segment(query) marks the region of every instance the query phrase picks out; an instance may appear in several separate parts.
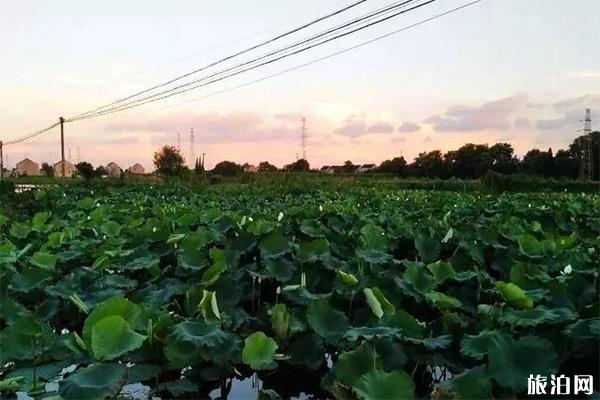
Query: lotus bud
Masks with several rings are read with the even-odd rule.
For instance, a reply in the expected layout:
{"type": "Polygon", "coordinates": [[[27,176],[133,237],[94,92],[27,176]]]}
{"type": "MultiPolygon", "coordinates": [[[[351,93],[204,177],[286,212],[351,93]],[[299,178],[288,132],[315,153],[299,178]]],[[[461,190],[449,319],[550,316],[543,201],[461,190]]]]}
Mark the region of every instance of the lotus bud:
{"type": "Polygon", "coordinates": [[[565,275],[566,273],[567,275],[572,273],[572,267],[569,263],[564,269],[563,271],[565,275]]]}
{"type": "Polygon", "coordinates": [[[284,216],[283,212],[280,212],[277,219],[279,223],[283,218],[284,216]]]}

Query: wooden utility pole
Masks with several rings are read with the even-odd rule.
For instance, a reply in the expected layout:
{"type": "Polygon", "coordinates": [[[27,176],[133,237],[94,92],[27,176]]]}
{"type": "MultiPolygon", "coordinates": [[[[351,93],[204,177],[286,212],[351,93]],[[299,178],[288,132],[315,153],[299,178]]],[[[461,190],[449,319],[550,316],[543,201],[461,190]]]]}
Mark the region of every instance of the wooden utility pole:
{"type": "Polygon", "coordinates": [[[61,169],[62,177],[64,180],[65,176],[65,163],[64,142],[64,118],[60,116],[59,120],[60,124],[61,142],[61,169]]]}

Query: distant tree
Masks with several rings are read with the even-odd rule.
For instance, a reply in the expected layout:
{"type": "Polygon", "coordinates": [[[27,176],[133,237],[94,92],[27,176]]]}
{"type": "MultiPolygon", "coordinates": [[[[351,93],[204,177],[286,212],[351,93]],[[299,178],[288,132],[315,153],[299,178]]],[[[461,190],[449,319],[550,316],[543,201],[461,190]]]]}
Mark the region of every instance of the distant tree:
{"type": "Polygon", "coordinates": [[[88,180],[93,178],[95,176],[95,172],[94,168],[90,163],[84,161],[77,163],[75,166],[77,171],[81,177],[88,180]]]}
{"type": "Polygon", "coordinates": [[[341,172],[346,173],[352,173],[356,171],[356,170],[359,166],[358,165],[354,165],[350,160],[346,160],[348,161],[345,161],[341,169],[341,172]]]}
{"type": "Polygon", "coordinates": [[[377,172],[388,173],[399,175],[401,175],[405,172],[407,164],[406,160],[402,157],[396,157],[390,160],[386,160],[381,163],[377,168],[377,172]]]}
{"type": "Polygon", "coordinates": [[[95,175],[98,177],[106,176],[108,175],[108,171],[105,167],[100,165],[95,170],[95,175]]]}
{"type": "Polygon", "coordinates": [[[481,144],[475,144],[469,143],[464,145],[455,151],[449,151],[444,156],[449,175],[456,177],[469,179],[478,178],[487,172],[490,168],[490,164],[489,149],[487,145],[481,144]]]}
{"type": "Polygon", "coordinates": [[[158,151],[154,153],[153,161],[157,171],[161,174],[168,176],[174,176],[182,174],[186,170],[185,161],[180,151],[176,147],[167,145],[158,151]]]}
{"type": "Polygon", "coordinates": [[[416,157],[411,166],[414,173],[419,176],[432,177],[442,177],[445,175],[444,171],[445,167],[443,156],[441,150],[435,150],[427,153],[425,152],[421,153],[416,157]]]}
{"type": "Polygon", "coordinates": [[[45,162],[41,164],[41,170],[46,177],[53,177],[54,175],[54,171],[53,167],[49,164],[45,162]]]}
{"type": "Polygon", "coordinates": [[[299,160],[285,166],[284,169],[285,171],[296,172],[305,172],[310,171],[310,166],[307,160],[303,159],[299,159],[299,160]]]}
{"type": "Polygon", "coordinates": [[[213,168],[212,173],[224,176],[235,176],[243,173],[243,169],[241,165],[235,163],[230,161],[222,161],[215,165],[214,170],[213,168]]]}
{"type": "Polygon", "coordinates": [[[514,150],[511,144],[507,143],[497,143],[489,148],[490,170],[504,174],[508,174],[515,173],[517,169],[519,161],[514,155],[514,150]]]}
{"type": "Polygon", "coordinates": [[[278,171],[278,168],[274,165],[271,164],[267,161],[262,161],[264,162],[260,162],[258,166],[258,172],[266,173],[270,172],[274,172],[278,171]]]}
{"type": "Polygon", "coordinates": [[[196,158],[195,162],[194,171],[197,174],[201,174],[205,172],[204,169],[204,167],[201,162],[199,158],[196,158]]]}
{"type": "Polygon", "coordinates": [[[533,149],[525,154],[521,163],[521,169],[525,174],[547,177],[553,176],[554,171],[554,161],[551,148],[547,151],[542,151],[538,149],[533,149]]]}
{"type": "Polygon", "coordinates": [[[572,179],[577,179],[579,172],[579,160],[574,157],[570,150],[558,150],[554,157],[554,171],[553,175],[556,177],[564,177],[572,179]]]}

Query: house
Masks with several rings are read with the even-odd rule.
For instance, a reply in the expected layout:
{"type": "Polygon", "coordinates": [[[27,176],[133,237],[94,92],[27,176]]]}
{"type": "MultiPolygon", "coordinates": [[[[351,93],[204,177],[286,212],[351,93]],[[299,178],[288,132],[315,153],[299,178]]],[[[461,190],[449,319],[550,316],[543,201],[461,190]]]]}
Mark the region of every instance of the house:
{"type": "Polygon", "coordinates": [[[131,174],[136,174],[140,175],[145,174],[145,170],[143,166],[141,164],[137,163],[136,163],[128,169],[131,174]]]}
{"type": "Polygon", "coordinates": [[[329,174],[333,174],[335,171],[335,167],[331,166],[323,166],[320,170],[320,172],[329,174]]]}
{"type": "Polygon", "coordinates": [[[120,177],[122,171],[119,165],[114,162],[111,162],[107,164],[106,168],[109,177],[120,177]]]}
{"type": "Polygon", "coordinates": [[[357,174],[358,173],[363,173],[375,170],[376,166],[375,164],[364,164],[360,166],[356,169],[357,174]]]}
{"type": "MultiPolygon", "coordinates": [[[[75,168],[73,164],[66,160],[64,162],[64,169],[65,177],[71,177],[73,176],[75,172],[75,168]]],[[[62,161],[59,161],[53,165],[54,172],[54,176],[57,177],[62,177],[62,161]]]]}
{"type": "Polygon", "coordinates": [[[248,163],[246,163],[242,166],[244,173],[254,173],[258,172],[258,168],[255,166],[248,163]]]}
{"type": "Polygon", "coordinates": [[[39,164],[35,162],[28,158],[26,158],[16,164],[16,176],[36,176],[41,175],[40,171],[39,164]]]}

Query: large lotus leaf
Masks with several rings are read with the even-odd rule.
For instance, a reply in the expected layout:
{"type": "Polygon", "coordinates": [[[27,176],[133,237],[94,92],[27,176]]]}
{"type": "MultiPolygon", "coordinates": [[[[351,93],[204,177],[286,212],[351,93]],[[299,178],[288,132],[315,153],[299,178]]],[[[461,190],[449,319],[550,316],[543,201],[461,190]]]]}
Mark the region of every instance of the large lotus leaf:
{"type": "Polygon", "coordinates": [[[91,342],[92,330],[95,324],[106,317],[115,316],[119,316],[127,322],[131,328],[135,328],[140,321],[141,313],[141,309],[137,304],[133,303],[122,297],[118,296],[108,299],[97,305],[85,320],[82,332],[82,337],[89,349],[91,346],[91,342]]]}
{"type": "Polygon", "coordinates": [[[523,254],[530,257],[534,257],[538,256],[542,254],[543,248],[542,243],[538,241],[535,237],[526,234],[524,235],[518,235],[517,239],[520,251],[523,254]]]}
{"type": "Polygon", "coordinates": [[[217,248],[211,248],[210,253],[211,259],[213,260],[213,264],[205,271],[202,277],[201,283],[206,286],[209,286],[218,280],[220,276],[225,270],[227,265],[226,263],[225,254],[224,250],[217,248]]]}
{"type": "Polygon", "coordinates": [[[52,272],[41,268],[25,266],[26,267],[21,268],[18,274],[12,283],[12,289],[16,291],[24,292],[28,292],[33,289],[38,287],[44,283],[52,279],[52,272]]]}
{"type": "Polygon", "coordinates": [[[308,236],[316,238],[321,237],[325,237],[325,233],[329,231],[326,226],[322,224],[319,220],[313,219],[304,219],[300,224],[299,230],[308,236]]]}
{"type": "Polygon", "coordinates": [[[158,389],[161,390],[166,390],[176,398],[193,398],[188,396],[183,397],[187,393],[197,393],[198,389],[198,385],[186,378],[183,378],[159,384],[158,389]]]}
{"type": "Polygon", "coordinates": [[[275,368],[277,364],[274,361],[276,351],[278,347],[277,343],[262,332],[258,331],[247,337],[244,341],[244,347],[242,351],[242,358],[243,362],[255,370],[263,370],[275,368]]]}
{"type": "Polygon", "coordinates": [[[107,236],[112,237],[118,237],[121,231],[121,227],[117,222],[113,221],[108,221],[104,223],[103,223],[100,228],[101,232],[107,236]]]}
{"type": "Polygon", "coordinates": [[[261,253],[264,257],[276,257],[284,254],[290,250],[289,239],[283,235],[280,231],[275,231],[270,234],[260,241],[260,245],[261,253]]]}
{"type": "Polygon", "coordinates": [[[401,309],[397,309],[393,315],[385,317],[383,323],[388,326],[396,328],[399,330],[399,334],[405,337],[413,338],[418,339],[422,338],[424,333],[425,328],[425,324],[420,322],[407,312],[401,309]]]}
{"type": "Polygon", "coordinates": [[[28,312],[25,312],[16,316],[14,325],[0,331],[0,363],[4,363],[16,360],[29,360],[40,356],[49,349],[56,340],[56,336],[48,325],[40,322],[34,315],[28,312]]]}
{"type": "Polygon", "coordinates": [[[371,223],[368,223],[362,227],[360,231],[361,235],[360,239],[365,248],[378,249],[387,249],[387,239],[385,235],[385,231],[380,227],[371,223]]]}
{"type": "Polygon", "coordinates": [[[446,279],[451,279],[457,275],[451,264],[447,262],[443,261],[438,261],[427,265],[428,270],[431,272],[438,284],[443,283],[446,279]]]}
{"type": "Polygon", "coordinates": [[[425,294],[426,299],[437,307],[442,310],[447,310],[461,307],[462,303],[457,299],[440,292],[431,291],[425,294]]]}
{"type": "Polygon", "coordinates": [[[35,266],[42,269],[50,271],[54,270],[57,260],[58,262],[58,257],[55,255],[43,252],[36,252],[30,259],[30,263],[35,266]]]}
{"type": "Polygon", "coordinates": [[[308,306],[307,315],[307,320],[309,325],[315,332],[328,341],[333,341],[341,338],[350,325],[348,320],[345,314],[332,308],[326,299],[320,299],[313,302],[308,306]]]}
{"type": "Polygon", "coordinates": [[[322,259],[329,254],[329,243],[326,239],[318,238],[313,240],[301,242],[297,253],[298,259],[303,262],[314,262],[322,259]]]}
{"type": "Polygon", "coordinates": [[[354,391],[359,399],[364,399],[368,400],[375,399],[414,399],[414,385],[411,378],[406,372],[396,370],[389,373],[378,369],[372,369],[358,380],[353,386],[354,391]]]}
{"type": "Polygon", "coordinates": [[[437,259],[440,252],[441,247],[440,242],[432,237],[425,233],[418,233],[414,239],[416,248],[423,262],[428,263],[432,262],[437,259]]]}
{"type": "Polygon", "coordinates": [[[97,399],[102,400],[108,397],[113,397],[117,395],[127,380],[127,368],[121,364],[106,364],[98,363],[77,371],[75,373],[59,383],[59,393],[62,399],[69,400],[92,400],[97,399]]]}
{"type": "Polygon", "coordinates": [[[434,288],[436,283],[435,278],[429,274],[423,266],[416,263],[411,263],[407,265],[406,270],[403,275],[403,280],[411,284],[418,292],[423,293],[427,292],[434,288]]]}
{"type": "Polygon", "coordinates": [[[542,307],[538,307],[528,310],[514,310],[505,312],[499,320],[513,326],[526,327],[531,327],[543,324],[559,323],[575,319],[577,316],[573,311],[567,308],[553,309],[549,309],[542,307]]]}
{"type": "Polygon", "coordinates": [[[335,364],[335,370],[336,380],[347,386],[351,386],[359,380],[361,376],[374,368],[381,367],[381,360],[379,356],[376,352],[373,345],[368,343],[367,342],[354,350],[345,352],[341,354],[335,364]]]}
{"type": "Polygon", "coordinates": [[[123,354],[141,347],[146,337],[132,330],[127,322],[120,316],[114,315],[102,319],[98,321],[92,326],[91,343],[91,349],[95,358],[101,361],[111,360],[118,357],[123,354]]]}
{"type": "Polygon", "coordinates": [[[203,294],[201,300],[198,305],[198,309],[199,309],[204,319],[208,323],[220,323],[221,318],[217,301],[216,293],[213,291],[203,290],[203,294]]]}
{"type": "Polygon", "coordinates": [[[510,305],[518,308],[529,309],[533,308],[533,300],[518,286],[513,283],[508,283],[500,281],[495,284],[497,288],[510,305]]]}
{"type": "Polygon", "coordinates": [[[281,282],[287,282],[292,279],[293,275],[297,268],[294,264],[285,258],[281,257],[276,258],[268,258],[265,262],[265,277],[273,278],[281,282]]]}
{"type": "Polygon", "coordinates": [[[138,363],[128,368],[127,373],[127,384],[133,384],[148,381],[159,376],[162,371],[162,366],[154,364],[138,363]]]}
{"type": "Polygon", "coordinates": [[[308,332],[297,337],[290,346],[289,352],[290,358],[286,361],[293,365],[302,366],[315,370],[319,368],[325,360],[325,355],[323,345],[323,340],[317,335],[311,332],[308,332]]]}
{"type": "Polygon", "coordinates": [[[495,342],[499,341],[509,336],[507,334],[494,330],[484,330],[476,335],[465,335],[461,342],[461,354],[480,360],[484,358],[487,354],[491,345],[495,342]]]}
{"type": "Polygon", "coordinates": [[[400,331],[396,328],[381,326],[376,327],[352,327],[345,333],[344,337],[351,342],[355,342],[361,338],[370,339],[374,337],[393,337],[400,331]]]}
{"type": "Polygon", "coordinates": [[[17,222],[13,222],[10,229],[10,234],[15,237],[18,238],[23,239],[27,237],[31,231],[31,227],[29,225],[23,224],[17,222]]]}
{"type": "Polygon", "coordinates": [[[366,288],[362,291],[364,292],[366,301],[373,314],[380,320],[384,315],[393,315],[395,312],[395,306],[389,302],[380,289],[376,287],[371,288],[366,288]]]}
{"type": "Polygon", "coordinates": [[[468,370],[464,373],[453,378],[451,382],[453,390],[459,395],[461,399],[468,400],[472,400],[489,399],[493,398],[492,391],[492,383],[490,378],[481,368],[473,368],[475,369],[468,370]]]}
{"type": "Polygon", "coordinates": [[[510,273],[510,279],[513,283],[526,290],[539,288],[551,279],[546,272],[545,273],[542,266],[520,262],[516,262],[512,267],[510,273]]]}
{"type": "Polygon", "coordinates": [[[504,337],[493,341],[489,347],[489,359],[488,370],[490,375],[497,381],[500,386],[511,389],[515,391],[521,391],[527,388],[528,377],[532,374],[532,371],[543,376],[549,376],[556,373],[558,362],[558,356],[551,342],[543,338],[536,336],[525,336],[517,340],[508,337],[504,337]]]}
{"type": "Polygon", "coordinates": [[[352,286],[356,285],[359,281],[358,280],[354,274],[345,272],[341,270],[336,270],[341,282],[345,284],[345,285],[352,286]]]}
{"type": "Polygon", "coordinates": [[[589,319],[580,320],[573,324],[567,326],[566,331],[567,335],[577,339],[593,339],[597,340],[600,336],[600,318],[591,318],[589,319]]]}

